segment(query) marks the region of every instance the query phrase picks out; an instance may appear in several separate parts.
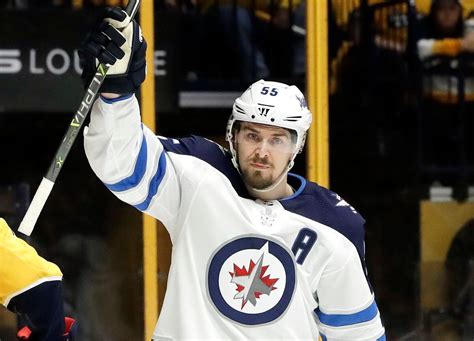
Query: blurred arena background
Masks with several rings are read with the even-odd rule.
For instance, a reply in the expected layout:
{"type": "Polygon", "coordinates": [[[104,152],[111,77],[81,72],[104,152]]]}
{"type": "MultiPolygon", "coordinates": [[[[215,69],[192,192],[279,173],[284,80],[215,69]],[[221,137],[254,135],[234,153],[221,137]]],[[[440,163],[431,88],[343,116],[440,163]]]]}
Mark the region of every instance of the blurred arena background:
{"type": "MultiPolygon", "coordinates": [[[[329,171],[330,187],[356,208],[366,219],[366,246],[369,274],[387,332],[387,340],[474,340],[474,85],[474,61],[471,53],[435,55],[427,59],[420,58],[418,47],[432,0],[328,0],[328,31],[329,171]],[[435,85],[440,76],[449,84],[441,95],[435,85]]],[[[307,82],[306,37],[306,2],[319,0],[254,1],[154,0],[155,42],[153,72],[155,76],[156,132],[167,137],[200,134],[224,143],[225,126],[233,101],[252,81],[263,78],[295,84],[305,90],[307,82]],[[244,6],[250,15],[250,31],[242,32],[237,18],[223,17],[218,5],[244,6]],[[246,54],[242,47],[245,39],[251,44],[246,54]]],[[[14,228],[18,226],[83,94],[76,49],[103,6],[123,6],[125,2],[108,0],[0,0],[0,143],[2,147],[0,175],[0,213],[14,228]]],[[[79,320],[81,340],[143,340],[146,305],[161,306],[144,298],[143,215],[115,199],[95,177],[87,164],[80,135],[29,241],[44,256],[56,262],[64,271],[68,314],[79,320]]],[[[158,231],[157,295],[161,301],[165,290],[170,250],[166,232],[160,227],[158,231]]],[[[0,308],[0,340],[14,340],[16,321],[13,315],[0,308]]],[[[463,0],[465,33],[474,16],[474,0],[463,0]]],[[[308,163],[304,156],[297,160],[295,173],[305,174],[308,163]]]]}

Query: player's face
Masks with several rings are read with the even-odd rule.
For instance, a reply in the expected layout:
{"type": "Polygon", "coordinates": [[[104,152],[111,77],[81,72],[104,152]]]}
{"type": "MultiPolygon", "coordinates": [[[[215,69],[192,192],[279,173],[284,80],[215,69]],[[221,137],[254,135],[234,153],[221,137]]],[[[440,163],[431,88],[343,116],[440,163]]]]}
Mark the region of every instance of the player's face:
{"type": "Polygon", "coordinates": [[[244,182],[251,187],[257,189],[264,189],[272,185],[285,170],[295,151],[295,145],[292,141],[290,132],[287,129],[260,124],[242,122],[239,131],[235,133],[234,141],[240,168],[244,182]]]}
{"type": "Polygon", "coordinates": [[[461,8],[455,1],[449,0],[441,1],[440,6],[439,6],[435,16],[436,22],[438,26],[443,32],[448,33],[454,30],[458,22],[461,18],[462,13],[461,8]]]}

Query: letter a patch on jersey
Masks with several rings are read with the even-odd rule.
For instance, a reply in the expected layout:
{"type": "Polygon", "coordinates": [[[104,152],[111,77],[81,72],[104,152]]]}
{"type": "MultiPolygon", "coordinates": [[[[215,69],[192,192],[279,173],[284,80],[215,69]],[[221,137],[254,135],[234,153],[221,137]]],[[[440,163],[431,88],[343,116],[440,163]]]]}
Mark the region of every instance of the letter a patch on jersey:
{"type": "Polygon", "coordinates": [[[214,253],[208,266],[207,277],[207,287],[210,300],[219,313],[232,321],[245,325],[254,325],[270,323],[284,314],[291,301],[295,289],[296,273],[295,264],[290,250],[275,240],[260,236],[249,235],[235,239],[223,245],[214,253]]]}

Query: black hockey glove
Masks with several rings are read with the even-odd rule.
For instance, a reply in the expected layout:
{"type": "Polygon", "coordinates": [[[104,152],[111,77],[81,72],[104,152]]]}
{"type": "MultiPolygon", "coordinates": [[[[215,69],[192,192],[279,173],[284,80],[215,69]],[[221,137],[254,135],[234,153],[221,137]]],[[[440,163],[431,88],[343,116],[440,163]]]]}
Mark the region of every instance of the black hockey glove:
{"type": "Polygon", "coordinates": [[[100,91],[109,93],[126,94],[136,92],[146,76],[146,61],[145,56],[147,44],[141,33],[140,25],[134,20],[130,21],[130,19],[124,11],[119,8],[106,8],[100,21],[88,35],[82,43],[78,52],[82,69],[82,79],[86,89],[88,87],[95,73],[99,63],[111,64],[100,91]]]}

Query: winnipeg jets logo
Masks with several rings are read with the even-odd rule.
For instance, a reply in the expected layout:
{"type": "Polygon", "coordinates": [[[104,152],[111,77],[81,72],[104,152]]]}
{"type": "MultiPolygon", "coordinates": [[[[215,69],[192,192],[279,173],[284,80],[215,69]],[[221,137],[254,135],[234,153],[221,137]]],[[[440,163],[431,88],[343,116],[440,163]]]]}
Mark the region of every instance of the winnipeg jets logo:
{"type": "Polygon", "coordinates": [[[234,297],[234,299],[242,299],[242,309],[248,301],[254,306],[256,306],[258,297],[259,299],[261,295],[270,295],[271,291],[277,288],[273,286],[278,280],[278,278],[270,278],[270,275],[264,276],[269,266],[263,266],[263,253],[255,264],[251,259],[248,272],[245,267],[241,268],[234,264],[234,272],[229,274],[232,276],[231,282],[237,285],[236,289],[238,292],[234,297]]]}
{"type": "Polygon", "coordinates": [[[207,279],[208,294],[211,302],[220,314],[233,321],[245,325],[253,325],[269,323],[279,318],[286,310],[291,301],[295,287],[296,276],[294,259],[291,251],[275,240],[261,236],[248,235],[228,242],[218,248],[211,258],[208,266],[207,279]]]}

